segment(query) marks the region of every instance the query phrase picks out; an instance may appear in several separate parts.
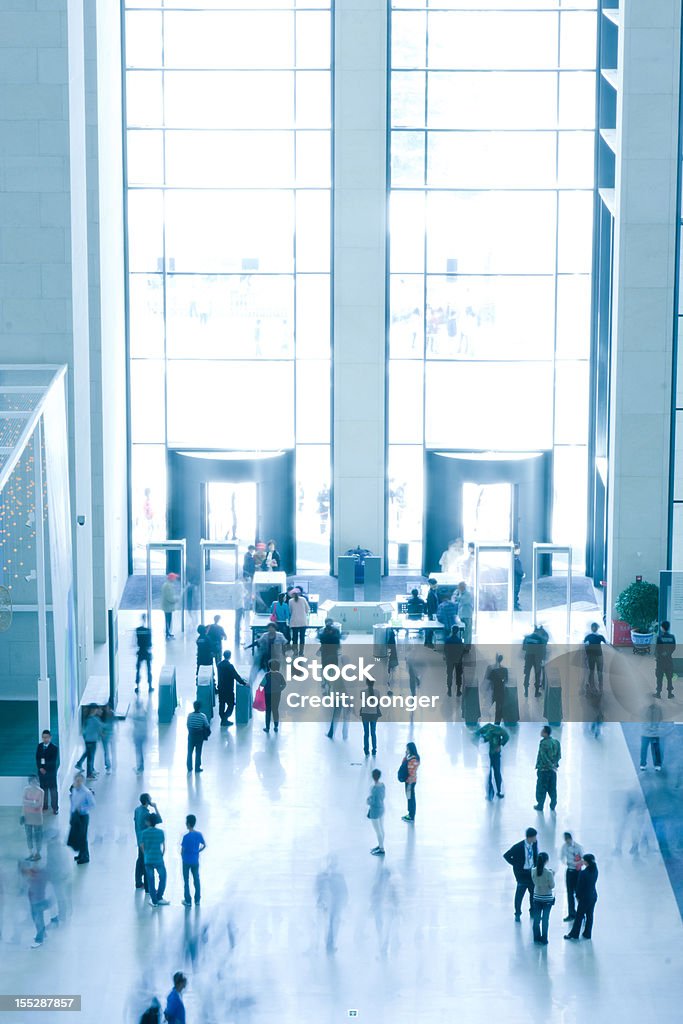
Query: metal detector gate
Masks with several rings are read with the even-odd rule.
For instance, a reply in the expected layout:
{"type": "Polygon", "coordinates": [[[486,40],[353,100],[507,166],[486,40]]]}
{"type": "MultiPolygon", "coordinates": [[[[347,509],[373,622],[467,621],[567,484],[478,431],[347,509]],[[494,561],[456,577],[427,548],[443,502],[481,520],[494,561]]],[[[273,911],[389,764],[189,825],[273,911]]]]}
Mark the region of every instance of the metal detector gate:
{"type": "Polygon", "coordinates": [[[533,542],[532,569],[532,625],[536,626],[537,618],[537,597],[538,563],[539,555],[566,554],[567,558],[566,610],[566,640],[570,639],[572,587],[572,546],[538,542],[533,542]]]}
{"type": "Polygon", "coordinates": [[[150,542],[146,544],[146,581],[147,621],[148,625],[151,629],[152,595],[151,568],[151,551],[155,550],[168,551],[176,551],[180,553],[180,584],[181,598],[180,602],[181,620],[181,631],[184,632],[185,620],[186,588],[186,539],[179,540],[169,540],[162,542],[150,542]]]}
{"type": "Polygon", "coordinates": [[[512,636],[514,605],[514,544],[510,542],[487,543],[475,544],[474,577],[473,588],[474,592],[473,613],[473,636],[476,630],[479,608],[480,564],[480,552],[484,551],[495,552],[506,552],[509,556],[509,564],[507,592],[507,599],[510,631],[512,636]]]}
{"type": "Polygon", "coordinates": [[[205,618],[206,604],[206,553],[212,550],[233,550],[235,558],[235,581],[239,580],[239,549],[237,541],[215,541],[200,539],[200,598],[201,622],[203,623],[205,618]]]}

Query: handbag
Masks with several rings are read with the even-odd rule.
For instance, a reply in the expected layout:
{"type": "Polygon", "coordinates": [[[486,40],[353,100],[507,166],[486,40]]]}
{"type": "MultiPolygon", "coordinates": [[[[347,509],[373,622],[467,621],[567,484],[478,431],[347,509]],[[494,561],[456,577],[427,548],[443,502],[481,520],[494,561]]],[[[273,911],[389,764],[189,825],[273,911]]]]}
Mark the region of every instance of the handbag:
{"type": "Polygon", "coordinates": [[[259,686],[256,691],[253,701],[253,709],[264,712],[266,711],[265,691],[263,686],[259,686]]]}
{"type": "Polygon", "coordinates": [[[397,777],[399,782],[404,783],[408,780],[408,766],[407,761],[404,760],[401,764],[398,770],[397,777]]]}
{"type": "Polygon", "coordinates": [[[272,611],[270,617],[270,622],[272,622],[276,623],[279,621],[275,612],[276,611],[272,611]]]}
{"type": "Polygon", "coordinates": [[[205,726],[203,730],[203,737],[204,741],[208,740],[211,734],[211,730],[210,726],[205,726]]]}

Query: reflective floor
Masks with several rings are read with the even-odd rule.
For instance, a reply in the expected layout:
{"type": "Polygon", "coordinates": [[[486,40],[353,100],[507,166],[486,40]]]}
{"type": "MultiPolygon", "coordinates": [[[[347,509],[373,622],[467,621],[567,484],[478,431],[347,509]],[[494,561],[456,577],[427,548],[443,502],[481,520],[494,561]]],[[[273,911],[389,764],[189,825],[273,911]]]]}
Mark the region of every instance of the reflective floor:
{"type": "MultiPolygon", "coordinates": [[[[217,719],[205,751],[203,775],[186,775],[184,719],[193,695],[193,652],[180,635],[166,653],[177,664],[181,707],[172,724],[159,729],[152,713],[145,775],[135,776],[130,723],[117,723],[114,773],[94,783],[98,804],[91,820],[91,863],[78,869],[68,856],[73,908],[70,921],[50,930],[44,948],[29,949],[34,932],[16,867],[26,848],[16,812],[4,811],[1,819],[3,900],[3,991],[30,992],[83,994],[82,1024],[138,1020],[150,992],[166,997],[174,970],[185,969],[190,979],[185,998],[188,1024],[269,1024],[276,1021],[342,1022],[355,1009],[361,1022],[528,1020],[645,1022],[675,1020],[683,997],[683,926],[620,725],[607,725],[598,740],[585,725],[566,725],[558,732],[563,746],[557,815],[539,815],[533,808],[538,724],[521,724],[502,754],[506,799],[485,802],[486,755],[461,723],[379,724],[377,759],[363,759],[361,724],[352,722],[347,739],[327,740],[324,724],[283,724],[280,735],[265,735],[258,712],[249,727],[219,730],[217,719]],[[528,916],[513,922],[513,874],[500,855],[532,824],[539,829],[539,844],[556,870],[563,829],[569,828],[600,865],[599,894],[592,942],[564,943],[566,905],[561,871],[547,948],[533,946],[528,916]],[[168,907],[151,910],[133,884],[135,853],[132,814],[141,791],[149,790],[163,815],[168,847],[168,907]],[[202,861],[202,907],[183,908],[179,844],[187,812],[195,813],[208,845],[202,861]],[[365,814],[372,766],[382,768],[387,788],[386,858],[369,856],[376,839],[365,814]],[[405,801],[396,773],[407,739],[416,741],[421,757],[415,825],[404,824],[405,801]]],[[[121,615],[122,690],[131,690],[133,612],[121,615]]],[[[64,838],[68,818],[62,813],[50,821],[64,838]]],[[[6,1013],[6,1021],[35,1020],[34,1016],[6,1013]]],[[[666,769],[651,784],[670,785],[666,769]]],[[[155,669],[165,660],[157,643],[155,669]]]]}

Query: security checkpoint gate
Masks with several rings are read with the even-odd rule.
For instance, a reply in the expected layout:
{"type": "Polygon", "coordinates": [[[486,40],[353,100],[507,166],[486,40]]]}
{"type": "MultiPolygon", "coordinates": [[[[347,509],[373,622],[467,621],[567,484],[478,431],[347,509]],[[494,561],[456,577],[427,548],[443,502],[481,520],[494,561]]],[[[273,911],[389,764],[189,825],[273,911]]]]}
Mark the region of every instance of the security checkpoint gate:
{"type": "Polygon", "coordinates": [[[186,539],[179,540],[169,540],[161,542],[150,542],[146,544],[146,587],[147,609],[147,623],[151,629],[152,597],[151,564],[151,554],[152,550],[169,551],[177,551],[180,555],[180,586],[181,598],[180,602],[181,620],[181,631],[184,632],[184,625],[186,597],[186,539]]]}
{"type": "Polygon", "coordinates": [[[200,599],[201,621],[203,624],[205,618],[206,606],[206,556],[213,550],[230,550],[234,551],[235,561],[235,581],[239,580],[239,551],[237,542],[233,541],[215,541],[200,539],[200,599]]]}
{"type": "Polygon", "coordinates": [[[570,640],[572,587],[572,546],[538,542],[534,542],[532,560],[532,626],[537,624],[537,602],[538,560],[539,556],[558,554],[567,554],[566,602],[566,641],[570,640]]]}
{"type": "Polygon", "coordinates": [[[514,607],[514,544],[510,542],[493,542],[487,543],[475,544],[474,576],[473,589],[474,593],[473,612],[473,636],[476,632],[479,607],[480,573],[480,552],[502,552],[507,554],[509,558],[507,589],[507,601],[510,631],[512,632],[514,607]]]}

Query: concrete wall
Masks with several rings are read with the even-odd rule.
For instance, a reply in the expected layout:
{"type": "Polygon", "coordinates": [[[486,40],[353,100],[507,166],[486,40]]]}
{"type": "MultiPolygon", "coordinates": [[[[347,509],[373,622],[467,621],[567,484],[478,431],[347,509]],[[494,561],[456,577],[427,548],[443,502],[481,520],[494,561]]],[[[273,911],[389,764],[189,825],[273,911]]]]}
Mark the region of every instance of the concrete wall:
{"type": "Polygon", "coordinates": [[[334,559],[347,549],[361,544],[380,556],[384,554],[385,338],[386,248],[386,132],[387,0],[337,0],[335,45],[334,266],[334,559]]]}
{"type": "MultiPolygon", "coordinates": [[[[0,633],[0,695],[3,700],[37,700],[37,689],[36,684],[40,671],[38,641],[38,621],[37,612],[15,612],[13,618],[11,629],[4,633],[0,633]]],[[[50,694],[52,699],[56,699],[55,668],[52,615],[48,613],[47,622],[48,662],[48,673],[50,680],[50,694]]]]}
{"type": "Polygon", "coordinates": [[[681,0],[623,0],[619,44],[619,91],[618,95],[614,289],[614,310],[610,444],[608,612],[623,587],[638,574],[657,583],[659,570],[666,567],[669,472],[669,447],[677,197],[681,0]]]}
{"type": "Polygon", "coordinates": [[[78,0],[0,0],[0,362],[67,363],[72,514],[86,516],[85,527],[74,527],[81,673],[85,679],[91,670],[94,643],[106,639],[106,609],[117,600],[125,583],[127,563],[126,471],[125,402],[125,365],[121,127],[120,10],[118,0],[98,0],[97,6],[78,0]]]}

